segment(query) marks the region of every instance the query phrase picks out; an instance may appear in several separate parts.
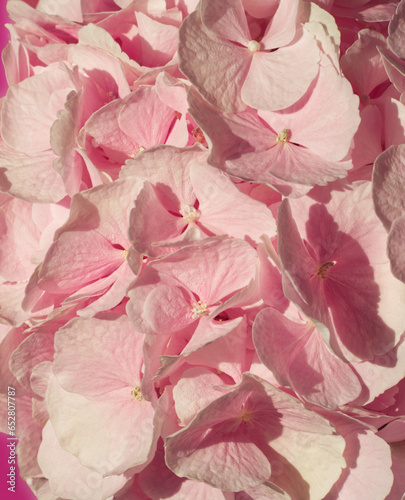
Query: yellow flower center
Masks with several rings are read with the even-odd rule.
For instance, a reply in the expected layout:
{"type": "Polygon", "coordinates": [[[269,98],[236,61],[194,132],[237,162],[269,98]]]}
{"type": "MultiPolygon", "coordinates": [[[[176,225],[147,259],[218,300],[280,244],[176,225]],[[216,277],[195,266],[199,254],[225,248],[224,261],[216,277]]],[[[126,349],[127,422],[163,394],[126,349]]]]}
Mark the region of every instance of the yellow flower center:
{"type": "Polygon", "coordinates": [[[141,390],[142,389],[138,386],[135,386],[131,392],[131,396],[136,399],[136,400],[141,401],[143,400],[143,396],[141,390]]]}
{"type": "Polygon", "coordinates": [[[278,135],[276,139],[277,142],[283,143],[287,142],[289,134],[289,130],[287,129],[282,129],[280,133],[278,135]]]}
{"type": "Polygon", "coordinates": [[[183,217],[185,219],[190,223],[194,222],[199,218],[200,214],[198,210],[195,207],[188,205],[183,208],[184,209],[179,210],[180,213],[183,217]]]}
{"type": "Polygon", "coordinates": [[[191,310],[193,319],[194,318],[201,317],[204,315],[208,314],[209,312],[206,304],[202,303],[202,302],[200,299],[198,302],[193,304],[193,308],[191,310]]]}

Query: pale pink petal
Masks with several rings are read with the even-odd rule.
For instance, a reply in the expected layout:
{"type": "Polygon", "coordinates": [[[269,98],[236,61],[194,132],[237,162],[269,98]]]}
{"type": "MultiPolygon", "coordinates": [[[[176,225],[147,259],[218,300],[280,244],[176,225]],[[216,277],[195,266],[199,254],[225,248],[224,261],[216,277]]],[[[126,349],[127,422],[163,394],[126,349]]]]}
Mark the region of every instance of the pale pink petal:
{"type": "Polygon", "coordinates": [[[0,284],[0,317],[2,321],[11,326],[18,327],[31,317],[30,313],[23,309],[22,305],[25,295],[25,291],[28,281],[24,281],[20,282],[4,282],[0,284]]]}
{"type": "MultiPolygon", "coordinates": [[[[215,410],[212,406],[205,409],[202,414],[198,415],[187,428],[187,432],[181,431],[166,439],[166,464],[180,477],[188,477],[215,487],[231,491],[236,491],[255,486],[269,479],[271,472],[270,465],[266,457],[254,443],[247,441],[242,432],[230,432],[226,421],[227,413],[224,401],[222,405],[222,422],[214,422],[208,433],[205,422],[200,422],[201,418],[211,414],[215,410]]],[[[221,404],[216,400],[215,405],[216,415],[221,404]]]]}
{"type": "Polygon", "coordinates": [[[62,2],[55,3],[50,0],[39,0],[39,1],[36,7],[37,10],[53,16],[59,16],[79,23],[83,23],[82,9],[80,0],[73,0],[68,3],[62,2]]]}
{"type": "Polygon", "coordinates": [[[192,315],[191,308],[193,298],[188,290],[180,286],[173,286],[161,285],[156,287],[150,292],[145,301],[144,306],[143,316],[155,332],[165,334],[180,330],[196,320],[192,315]]]}
{"type": "Polygon", "coordinates": [[[110,288],[94,302],[84,308],[77,311],[77,314],[82,317],[90,317],[100,312],[112,309],[120,303],[126,295],[126,291],[136,276],[133,270],[125,260],[112,275],[114,280],[110,288]]]}
{"type": "Polygon", "coordinates": [[[265,481],[265,477],[287,491],[294,498],[300,493],[311,490],[311,498],[321,499],[338,478],[345,463],[343,457],[344,441],[342,437],[334,434],[334,430],[327,420],[307,410],[296,400],[279,391],[263,380],[250,374],[244,374],[240,383],[227,394],[220,397],[201,410],[185,429],[179,431],[166,439],[166,463],[178,475],[196,479],[229,491],[236,491],[256,486],[265,481]],[[276,468],[274,475],[270,475],[273,464],[276,468]],[[282,468],[277,467],[281,460],[282,468]]]}
{"type": "Polygon", "coordinates": [[[125,133],[145,149],[160,144],[164,144],[171,124],[176,118],[173,109],[163,103],[160,99],[154,87],[145,87],[138,88],[128,99],[128,105],[122,107],[118,117],[118,123],[123,132],[125,133]]]}
{"type": "Polygon", "coordinates": [[[318,332],[310,322],[298,321],[298,317],[293,320],[288,318],[275,309],[266,309],[258,314],[255,320],[253,332],[255,345],[260,358],[265,365],[273,372],[280,383],[292,387],[296,393],[312,403],[331,408],[335,408],[354,400],[361,393],[361,386],[358,379],[350,366],[331,353],[318,332]]]}
{"type": "Polygon", "coordinates": [[[216,35],[229,41],[236,42],[246,46],[250,39],[249,29],[241,0],[225,0],[220,3],[214,0],[202,0],[200,7],[201,19],[203,24],[208,30],[216,35]]]}
{"type": "Polygon", "coordinates": [[[178,28],[172,25],[159,22],[146,15],[138,10],[135,15],[139,31],[142,60],[142,65],[152,67],[163,66],[168,63],[176,52],[178,41],[178,28]]]}
{"type": "Polygon", "coordinates": [[[275,234],[275,222],[269,209],[264,205],[241,193],[225,175],[212,167],[200,165],[202,166],[192,166],[190,170],[190,178],[197,198],[199,202],[199,210],[201,214],[197,222],[215,234],[228,234],[233,237],[243,239],[250,236],[256,242],[263,233],[270,235],[275,234]]]}
{"type": "Polygon", "coordinates": [[[14,41],[10,41],[3,50],[1,57],[5,72],[7,82],[9,86],[20,82],[32,75],[29,60],[29,54],[27,49],[22,42],[14,41]]]}
{"type": "MultiPolygon", "coordinates": [[[[279,211],[279,242],[286,242],[293,237],[284,233],[286,225],[282,224],[281,213],[288,217],[284,222],[290,227],[294,227],[294,239],[306,239],[306,246],[304,252],[315,265],[315,270],[311,274],[310,265],[303,266],[294,256],[293,247],[279,246],[281,260],[288,257],[288,264],[284,263],[286,270],[311,312],[307,310],[304,313],[328,326],[329,310],[337,336],[334,340],[339,340],[346,356],[354,355],[359,359],[373,359],[375,354],[384,354],[395,346],[403,332],[403,309],[400,304],[405,291],[403,284],[387,272],[388,260],[386,256],[385,240],[385,231],[373,209],[371,197],[371,186],[369,182],[356,184],[355,190],[344,192],[334,192],[328,204],[312,203],[307,199],[290,201],[293,210],[291,217],[287,216],[287,211],[279,211]],[[298,236],[297,224],[302,234],[298,236]]],[[[303,248],[303,241],[294,244],[299,248],[303,248]]]]}
{"type": "Polygon", "coordinates": [[[299,0],[280,0],[278,7],[274,15],[271,19],[264,35],[261,41],[264,49],[269,50],[276,48],[282,47],[290,43],[294,38],[296,30],[296,23],[299,4],[299,0]]]}
{"type": "Polygon", "coordinates": [[[359,126],[360,118],[358,110],[359,100],[353,93],[350,83],[343,77],[337,73],[334,67],[329,64],[320,67],[318,76],[302,99],[292,106],[278,113],[264,112],[259,111],[259,115],[267,121],[271,127],[279,133],[282,129],[287,129],[291,135],[286,140],[308,148],[312,152],[326,160],[333,161],[342,160],[348,153],[353,137],[359,126]],[[333,100],[329,99],[332,92],[333,100]],[[327,107],[329,113],[324,113],[327,107]]]}
{"type": "Polygon", "coordinates": [[[166,251],[160,247],[153,246],[156,243],[171,239],[180,235],[187,226],[187,221],[182,217],[177,217],[169,212],[168,208],[165,207],[157,195],[155,190],[149,183],[145,183],[135,202],[135,207],[131,210],[128,236],[131,242],[137,252],[153,257],[161,255],[166,251]]]}
{"type": "Polygon", "coordinates": [[[387,44],[384,36],[377,31],[364,29],[358,33],[358,39],[345,53],[341,59],[341,64],[343,72],[353,86],[353,90],[360,96],[368,96],[372,91],[376,87],[387,80],[387,74],[384,68],[383,61],[378,50],[378,47],[386,48],[387,44]]]}
{"type": "MultiPolygon", "coordinates": [[[[250,52],[247,48],[237,46],[208,31],[203,25],[198,11],[190,14],[183,22],[179,32],[180,41],[179,48],[179,66],[181,70],[194,85],[204,98],[217,107],[228,112],[233,112],[242,110],[246,107],[240,97],[240,90],[248,72],[252,57],[250,52]]],[[[261,93],[256,84],[256,91],[261,93]]]]}
{"type": "Polygon", "coordinates": [[[164,202],[165,207],[172,212],[179,213],[182,204],[193,206],[196,200],[196,197],[189,176],[190,165],[195,164],[206,163],[207,153],[205,149],[196,145],[189,148],[178,148],[171,146],[158,146],[142,152],[132,160],[128,160],[122,170],[120,176],[122,178],[133,177],[148,181],[154,186],[159,196],[164,202]]]}
{"type": "Polygon", "coordinates": [[[108,392],[108,397],[104,394],[97,396],[88,397],[64,391],[52,376],[48,386],[46,398],[47,406],[51,421],[62,447],[77,457],[85,467],[89,467],[103,474],[120,474],[135,466],[143,464],[147,461],[153,448],[153,410],[150,403],[142,399],[135,399],[132,394],[133,387],[128,386],[108,392]],[[110,457],[114,457],[118,446],[120,452],[119,459],[115,458],[106,463],[110,457]],[[77,420],[81,422],[80,426],[76,425],[77,420]]]}
{"type": "Polygon", "coordinates": [[[53,333],[49,332],[34,333],[23,340],[23,341],[13,353],[10,359],[10,368],[20,383],[26,390],[30,391],[30,379],[33,368],[44,361],[53,361],[54,350],[53,333]]]}
{"type": "Polygon", "coordinates": [[[182,375],[182,377],[175,386],[173,390],[173,396],[175,403],[176,414],[184,425],[188,425],[198,411],[202,409],[223,394],[221,387],[224,383],[220,376],[202,367],[196,367],[186,370],[182,375]]]}
{"type": "Polygon", "coordinates": [[[66,194],[61,175],[53,169],[53,165],[56,155],[50,150],[31,155],[12,150],[4,147],[0,149],[0,190],[6,192],[18,198],[34,203],[55,203],[61,200],[66,194]]]}
{"type": "Polygon", "coordinates": [[[86,239],[83,239],[83,234],[78,231],[63,233],[48,251],[46,259],[41,267],[38,284],[42,289],[56,293],[71,293],[76,291],[86,284],[93,282],[109,274],[119,267],[123,260],[122,250],[113,247],[112,243],[96,231],[92,230],[86,233],[86,239]]]}
{"type": "Polygon", "coordinates": [[[386,498],[391,489],[393,478],[391,467],[391,458],[390,447],[380,438],[375,435],[373,431],[361,427],[351,422],[347,425],[345,430],[338,425],[338,429],[344,435],[346,442],[346,447],[344,453],[347,464],[346,468],[342,471],[342,475],[326,496],[324,500],[351,500],[354,498],[361,498],[365,492],[373,492],[374,498],[386,498]]]}
{"type": "Polygon", "coordinates": [[[88,499],[90,493],[93,500],[106,500],[123,487],[128,480],[123,474],[119,476],[115,475],[104,477],[99,473],[82,465],[78,458],[64,450],[59,443],[51,422],[48,422],[44,428],[43,433],[43,440],[39,449],[38,460],[43,474],[49,481],[49,486],[53,495],[58,498],[66,498],[73,497],[79,500],[84,500],[88,499]]]}
{"type": "Polygon", "coordinates": [[[10,87],[2,107],[1,122],[1,135],[5,143],[10,147],[22,152],[29,154],[50,149],[50,129],[57,116],[58,111],[63,109],[67,95],[74,87],[70,74],[65,67],[58,66],[26,79],[10,87]]]}
{"type": "Polygon", "coordinates": [[[278,8],[279,0],[242,0],[243,7],[250,15],[254,17],[259,18],[263,17],[264,18],[272,16],[278,8]]]}
{"type": "MultiPolygon", "coordinates": [[[[288,107],[298,100],[307,90],[312,81],[317,75],[319,67],[320,53],[316,41],[306,29],[302,28],[297,31],[295,38],[289,45],[272,52],[259,51],[253,54],[249,71],[243,84],[241,94],[243,102],[256,109],[279,110],[288,107]]],[[[227,111],[236,111],[237,109],[226,109],[222,106],[218,106],[227,111]]]]}
{"type": "Polygon", "coordinates": [[[388,42],[389,46],[394,53],[399,57],[404,58],[405,56],[404,36],[405,30],[405,3],[401,0],[392,18],[389,25],[388,31],[389,35],[388,38],[388,42]]]}
{"type": "Polygon", "coordinates": [[[140,382],[142,359],[142,345],[144,337],[135,331],[127,317],[115,317],[113,323],[95,318],[87,319],[75,318],[55,334],[55,357],[53,365],[53,371],[59,383],[65,390],[87,396],[100,396],[108,392],[132,386],[140,382]]]}

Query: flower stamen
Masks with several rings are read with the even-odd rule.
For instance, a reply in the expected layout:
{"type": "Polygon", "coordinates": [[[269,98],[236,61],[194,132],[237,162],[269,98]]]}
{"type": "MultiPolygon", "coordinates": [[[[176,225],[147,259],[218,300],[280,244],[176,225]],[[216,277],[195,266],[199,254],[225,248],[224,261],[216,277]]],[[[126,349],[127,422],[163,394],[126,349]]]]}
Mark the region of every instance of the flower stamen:
{"type": "Polygon", "coordinates": [[[333,266],[336,262],[332,261],[334,262],[327,262],[320,266],[316,274],[318,276],[322,279],[326,279],[327,275],[328,269],[333,266]]]}
{"type": "Polygon", "coordinates": [[[194,319],[198,317],[201,317],[209,313],[206,303],[205,305],[200,299],[199,301],[193,304],[193,308],[191,310],[192,314],[192,318],[194,319]]]}
{"type": "Polygon", "coordinates": [[[287,142],[289,134],[289,130],[287,129],[282,129],[280,133],[278,135],[276,139],[277,143],[278,142],[284,143],[287,142]]]}
{"type": "Polygon", "coordinates": [[[190,223],[194,222],[199,218],[200,214],[198,210],[194,207],[189,205],[185,205],[184,209],[180,209],[179,212],[183,217],[185,219],[190,223]]]}
{"type": "Polygon", "coordinates": [[[131,392],[131,396],[137,400],[140,401],[144,400],[143,399],[143,397],[140,386],[135,386],[131,392]]]}

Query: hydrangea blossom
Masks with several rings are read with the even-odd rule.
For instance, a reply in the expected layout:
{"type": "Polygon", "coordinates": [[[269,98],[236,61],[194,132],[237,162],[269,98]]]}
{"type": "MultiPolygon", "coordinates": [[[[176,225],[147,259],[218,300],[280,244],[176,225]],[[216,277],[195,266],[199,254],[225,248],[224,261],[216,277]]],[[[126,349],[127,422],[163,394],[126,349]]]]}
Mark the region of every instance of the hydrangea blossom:
{"type": "Polygon", "coordinates": [[[10,40],[1,55],[9,88],[0,103],[0,432],[13,433],[8,417],[16,414],[18,472],[15,490],[25,480],[38,500],[355,500],[399,500],[405,496],[405,152],[405,0],[73,0],[7,0],[10,40]]]}

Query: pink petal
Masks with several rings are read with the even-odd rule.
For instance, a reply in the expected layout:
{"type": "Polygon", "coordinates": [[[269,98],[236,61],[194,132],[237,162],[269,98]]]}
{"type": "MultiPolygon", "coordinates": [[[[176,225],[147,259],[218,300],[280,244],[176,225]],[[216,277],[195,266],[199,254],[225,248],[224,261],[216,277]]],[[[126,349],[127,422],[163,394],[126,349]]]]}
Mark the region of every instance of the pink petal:
{"type": "Polygon", "coordinates": [[[240,97],[240,90],[249,68],[252,57],[247,48],[237,46],[217,36],[204,27],[200,18],[199,11],[194,11],[184,20],[179,31],[180,42],[179,47],[179,68],[195,86],[204,98],[217,107],[228,112],[243,110],[245,106],[240,97]]]}
{"type": "Polygon", "coordinates": [[[287,140],[308,148],[312,152],[326,160],[333,161],[342,160],[348,153],[353,137],[359,126],[360,118],[358,110],[359,100],[353,93],[350,83],[345,78],[338,74],[333,66],[329,64],[320,67],[318,76],[302,99],[292,106],[280,112],[259,112],[259,116],[265,119],[273,129],[279,133],[282,129],[288,129],[291,135],[287,140]],[[330,98],[331,92],[334,97],[332,102],[330,98]],[[323,112],[327,106],[328,113],[323,112]],[[333,116],[333,126],[330,125],[333,116]]]}
{"type": "Polygon", "coordinates": [[[145,183],[135,202],[135,206],[130,214],[129,239],[137,252],[153,257],[166,253],[164,249],[153,245],[159,242],[163,242],[179,236],[187,226],[187,222],[181,217],[177,217],[171,214],[158,197],[155,190],[149,183],[145,183]]]}
{"type": "Polygon", "coordinates": [[[265,33],[261,41],[261,43],[266,50],[282,47],[290,43],[294,38],[296,30],[296,25],[299,3],[297,0],[280,0],[278,7],[274,15],[270,21],[265,33]]]}
{"type": "MultiPolygon", "coordinates": [[[[291,44],[271,53],[260,51],[253,54],[251,65],[241,90],[241,96],[244,103],[256,109],[278,110],[286,108],[296,102],[306,91],[318,72],[320,55],[316,41],[309,32],[302,28],[297,33],[291,44]]],[[[236,111],[222,107],[218,106],[227,111],[236,111]]]]}
{"type": "Polygon", "coordinates": [[[69,498],[73,496],[79,500],[86,500],[91,492],[93,500],[105,500],[123,487],[128,480],[124,475],[103,477],[101,473],[96,472],[83,466],[77,458],[63,449],[59,443],[51,422],[48,422],[44,428],[43,433],[43,440],[39,449],[38,459],[43,475],[49,480],[50,492],[52,496],[69,498]],[[96,487],[91,488],[89,484],[96,487]]]}
{"type": "Polygon", "coordinates": [[[289,319],[278,311],[270,308],[259,313],[255,320],[253,333],[256,348],[262,362],[273,372],[280,383],[292,387],[296,393],[315,404],[331,408],[335,408],[354,400],[361,393],[361,386],[357,377],[348,364],[344,362],[330,352],[325,343],[312,324],[307,322],[289,319]]]}
{"type": "Polygon", "coordinates": [[[376,160],[373,175],[373,198],[375,205],[376,213],[383,223],[386,229],[389,229],[396,218],[401,217],[405,212],[405,201],[403,184],[405,179],[403,166],[405,155],[405,146],[400,145],[396,146],[392,146],[383,152],[376,160]]]}
{"type": "Polygon", "coordinates": [[[395,220],[390,231],[387,243],[387,251],[391,264],[391,269],[394,276],[405,283],[405,213],[403,216],[395,220]]]}
{"type": "Polygon", "coordinates": [[[226,176],[214,168],[202,165],[191,167],[190,176],[199,205],[200,216],[197,222],[216,234],[228,234],[233,237],[243,239],[248,236],[256,242],[263,233],[271,235],[275,234],[275,222],[269,209],[263,204],[241,193],[226,176]]]}
{"type": "Polygon", "coordinates": [[[65,100],[69,92],[74,89],[69,72],[63,67],[55,67],[25,80],[9,88],[2,110],[1,121],[1,134],[4,141],[9,147],[25,153],[30,154],[50,149],[50,129],[57,116],[57,112],[64,108],[65,100]]]}
{"type": "Polygon", "coordinates": [[[202,0],[200,7],[201,19],[204,26],[211,32],[220,37],[229,41],[236,42],[246,46],[250,39],[249,29],[241,0],[225,0],[220,3],[214,0],[202,0]]]}
{"type": "Polygon", "coordinates": [[[144,336],[134,331],[130,322],[126,316],[114,318],[113,322],[94,318],[88,319],[75,318],[55,334],[55,356],[53,366],[53,371],[59,383],[65,390],[86,396],[95,396],[102,395],[109,391],[113,391],[132,386],[140,382],[142,362],[142,345],[144,336]]]}

